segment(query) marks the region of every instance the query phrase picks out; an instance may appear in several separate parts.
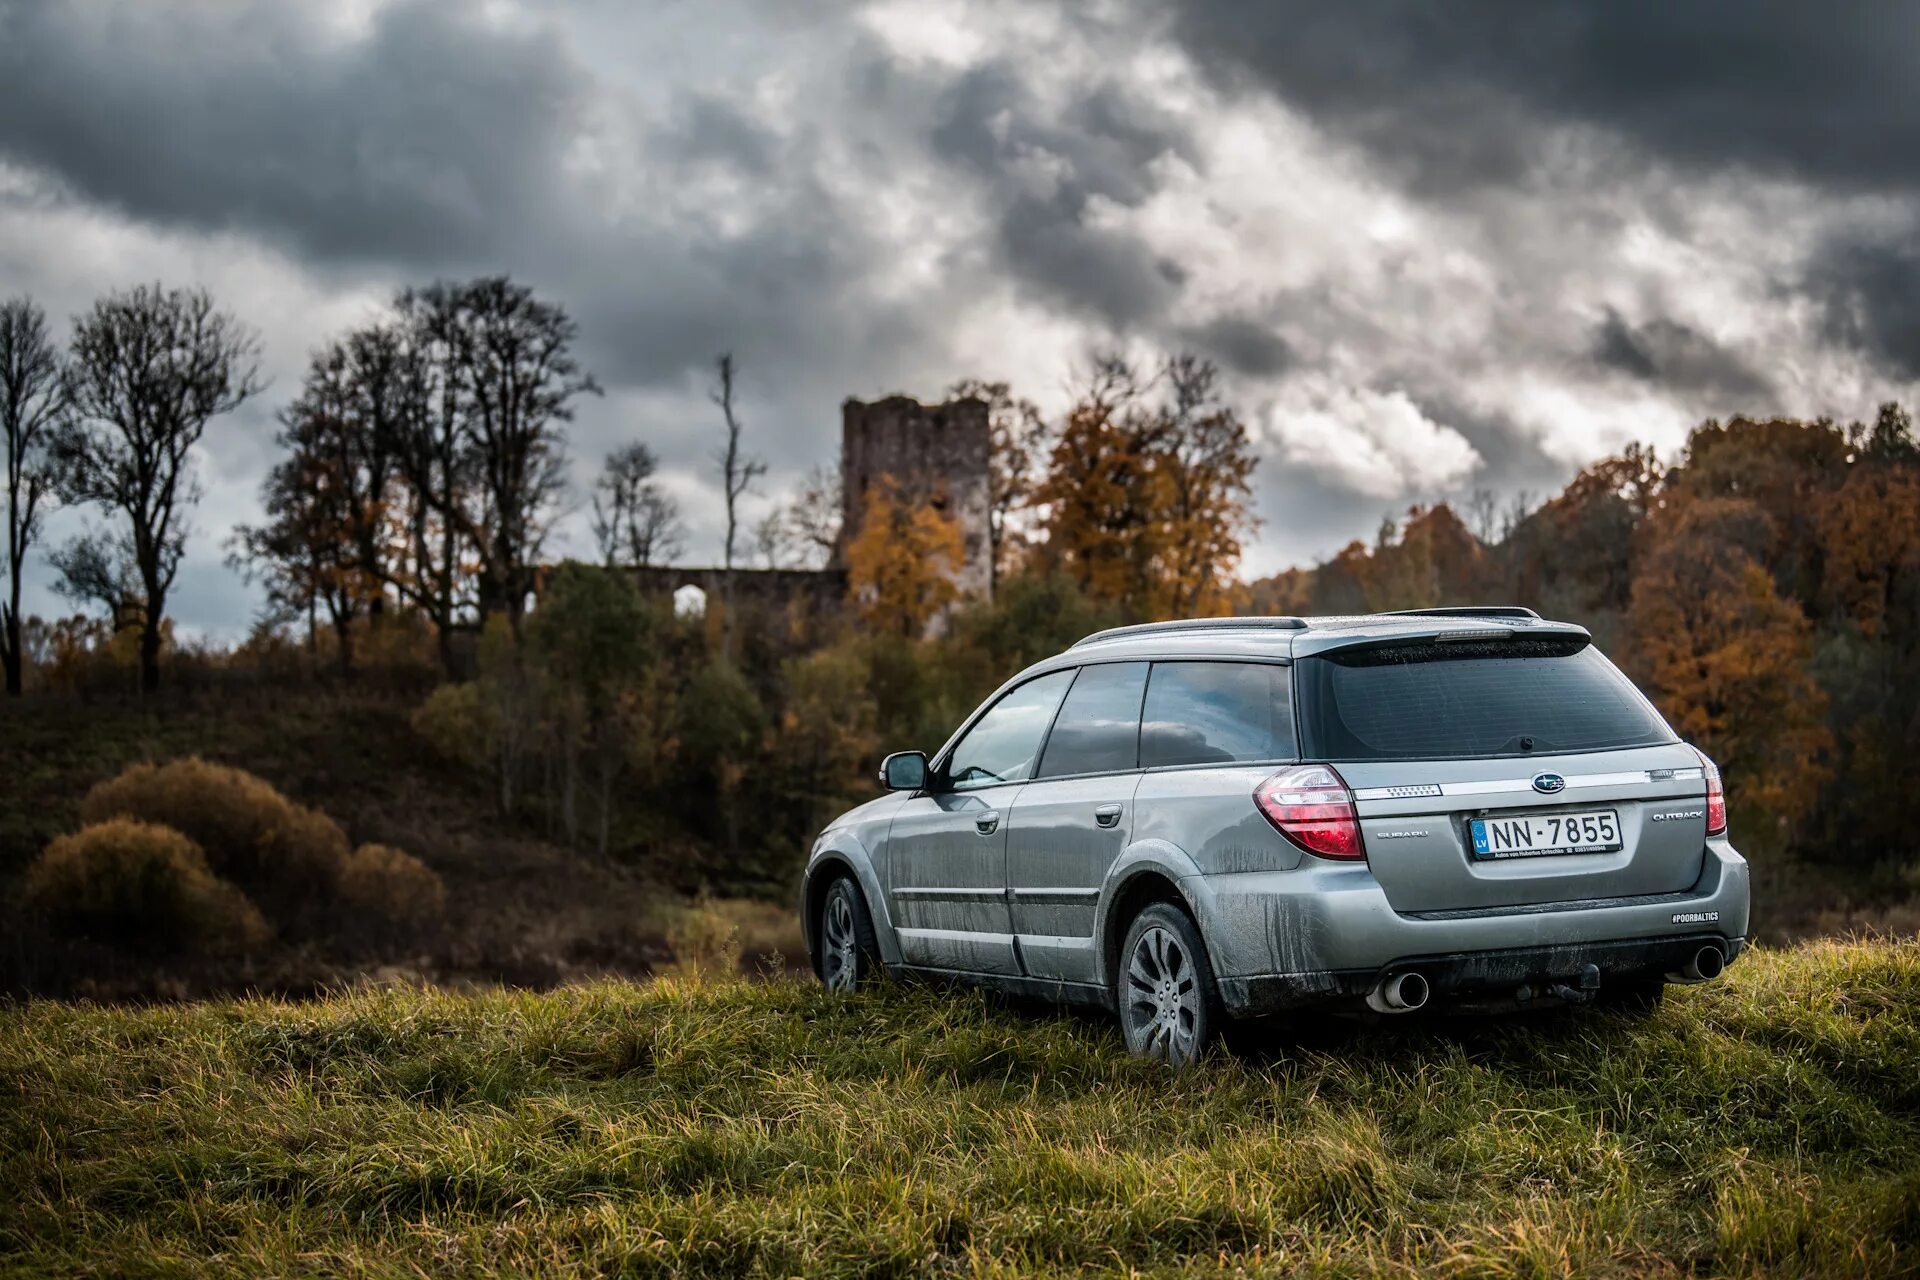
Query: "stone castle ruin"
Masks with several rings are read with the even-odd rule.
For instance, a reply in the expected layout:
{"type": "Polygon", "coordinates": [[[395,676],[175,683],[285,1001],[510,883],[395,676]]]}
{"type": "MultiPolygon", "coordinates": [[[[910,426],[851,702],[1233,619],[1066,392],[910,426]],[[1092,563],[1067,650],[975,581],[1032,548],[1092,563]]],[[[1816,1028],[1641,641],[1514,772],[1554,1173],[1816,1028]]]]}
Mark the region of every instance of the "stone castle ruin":
{"type": "MultiPolygon", "coordinates": [[[[847,590],[845,547],[861,526],[867,492],[884,480],[893,484],[907,501],[929,503],[960,523],[964,558],[954,577],[963,596],[985,598],[991,595],[990,482],[990,439],[987,403],[972,397],[928,406],[900,394],[872,402],[849,399],[842,405],[841,478],[841,533],[827,568],[816,570],[737,568],[734,572],[735,607],[745,618],[785,618],[790,629],[839,612],[847,590]]],[[[718,567],[652,567],[632,570],[643,591],[684,600],[694,587],[704,600],[717,602],[723,596],[726,571],[718,567]]]]}

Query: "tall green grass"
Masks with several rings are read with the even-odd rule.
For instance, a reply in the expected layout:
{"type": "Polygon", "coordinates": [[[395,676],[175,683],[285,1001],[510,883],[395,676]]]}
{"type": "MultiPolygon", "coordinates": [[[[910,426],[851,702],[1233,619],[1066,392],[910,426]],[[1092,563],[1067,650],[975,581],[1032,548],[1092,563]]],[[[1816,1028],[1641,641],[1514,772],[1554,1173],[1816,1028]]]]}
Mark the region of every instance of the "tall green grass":
{"type": "Polygon", "coordinates": [[[1749,954],[1718,985],[1680,991],[1645,1023],[1606,1014],[1366,1028],[1320,1026],[1242,1057],[1222,1052],[1179,1076],[1131,1059],[1102,1021],[993,1006],[975,994],[907,989],[840,998],[798,981],[611,983],[540,994],[357,993],[307,1005],[258,1001],[134,1009],[33,1005],[0,1010],[0,1268],[20,1274],[713,1275],[1062,1274],[1088,1267],[1153,1274],[1611,1275],[1920,1275],[1920,944],[1858,943],[1749,954]]]}

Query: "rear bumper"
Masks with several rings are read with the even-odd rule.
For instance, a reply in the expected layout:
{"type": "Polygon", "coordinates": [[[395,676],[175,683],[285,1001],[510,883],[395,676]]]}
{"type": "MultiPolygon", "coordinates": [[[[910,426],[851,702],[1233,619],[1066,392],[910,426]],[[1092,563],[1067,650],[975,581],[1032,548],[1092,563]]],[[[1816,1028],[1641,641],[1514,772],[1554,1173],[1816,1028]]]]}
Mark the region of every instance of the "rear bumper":
{"type": "Polygon", "coordinates": [[[1722,839],[1709,840],[1698,882],[1681,893],[1471,912],[1399,913],[1392,908],[1366,866],[1308,860],[1296,870],[1187,877],[1180,883],[1201,922],[1224,1004],[1234,1014],[1256,1014],[1315,1004],[1338,1004],[1366,991],[1388,971],[1419,967],[1437,995],[1476,993],[1577,975],[1588,962],[1617,978],[1670,971],[1668,949],[1696,949],[1704,941],[1719,941],[1732,959],[1750,929],[1748,864],[1722,839]]]}
{"type": "Polygon", "coordinates": [[[1404,958],[1380,969],[1269,975],[1220,981],[1222,1002],[1234,1016],[1259,1016],[1316,1006],[1357,1006],[1388,973],[1417,972],[1425,979],[1438,1002],[1503,1003],[1547,998],[1556,984],[1578,989],[1586,966],[1592,965],[1600,974],[1601,989],[1679,972],[1704,945],[1720,945],[1730,963],[1744,948],[1744,939],[1697,933],[1663,938],[1621,940],[1404,958]]]}

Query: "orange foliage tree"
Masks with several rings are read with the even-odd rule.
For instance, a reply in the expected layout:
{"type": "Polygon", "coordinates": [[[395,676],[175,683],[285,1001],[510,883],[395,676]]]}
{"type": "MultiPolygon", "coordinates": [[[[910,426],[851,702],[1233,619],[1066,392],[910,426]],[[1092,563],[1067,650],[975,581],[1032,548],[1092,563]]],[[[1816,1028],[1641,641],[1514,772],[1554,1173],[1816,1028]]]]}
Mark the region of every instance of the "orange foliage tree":
{"type": "Polygon", "coordinates": [[[1032,501],[1046,512],[1039,558],[1044,567],[1063,574],[1095,601],[1113,604],[1138,618],[1223,614],[1230,611],[1245,593],[1235,579],[1244,537],[1255,525],[1248,503],[1254,459],[1244,423],[1219,398],[1215,366],[1184,354],[1168,360],[1154,377],[1144,377],[1122,357],[1101,357],[1091,381],[1068,412],[1032,501]]]}
{"type": "Polygon", "coordinates": [[[1826,697],[1811,676],[1811,626],[1797,602],[1782,596],[1756,555],[1776,537],[1770,518],[1755,503],[1734,499],[1698,499],[1675,506],[1648,522],[1632,586],[1628,620],[1634,648],[1628,659],[1676,731],[1715,758],[1726,776],[1730,801],[1789,830],[1812,810],[1828,772],[1822,758],[1833,746],[1824,718],[1826,697]]]}
{"type": "Polygon", "coordinates": [[[867,491],[861,528],[846,549],[850,593],[865,622],[874,630],[910,638],[924,636],[933,621],[960,598],[954,578],[965,556],[961,524],[932,503],[911,503],[890,476],[883,476],[867,491]]]}

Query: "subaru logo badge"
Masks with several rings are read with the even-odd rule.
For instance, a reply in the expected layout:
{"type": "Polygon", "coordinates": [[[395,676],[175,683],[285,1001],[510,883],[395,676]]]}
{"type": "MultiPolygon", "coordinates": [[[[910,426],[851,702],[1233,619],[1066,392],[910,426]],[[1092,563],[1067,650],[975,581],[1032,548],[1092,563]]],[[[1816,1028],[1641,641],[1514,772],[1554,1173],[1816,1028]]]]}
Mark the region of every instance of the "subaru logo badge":
{"type": "Polygon", "coordinates": [[[1560,792],[1565,789],[1566,783],[1565,778],[1558,774],[1549,772],[1544,772],[1534,776],[1531,783],[1532,787],[1537,791],[1544,794],[1552,794],[1560,792]]]}

